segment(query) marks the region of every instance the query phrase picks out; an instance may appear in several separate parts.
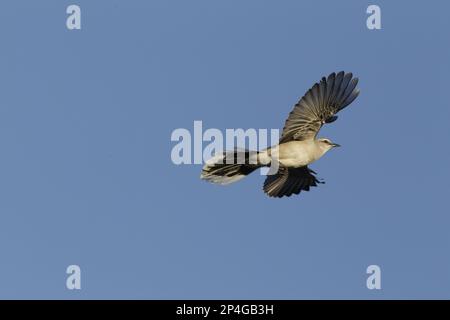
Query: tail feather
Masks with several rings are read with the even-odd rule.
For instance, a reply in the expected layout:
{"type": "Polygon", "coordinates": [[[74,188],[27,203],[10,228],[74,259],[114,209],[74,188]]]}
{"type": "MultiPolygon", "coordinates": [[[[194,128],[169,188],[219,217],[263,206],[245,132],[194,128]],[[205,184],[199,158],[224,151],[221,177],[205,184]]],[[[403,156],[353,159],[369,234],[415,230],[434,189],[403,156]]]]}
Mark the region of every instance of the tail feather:
{"type": "Polygon", "coordinates": [[[207,161],[202,170],[201,179],[218,184],[226,185],[240,180],[262,166],[258,161],[257,157],[258,153],[254,151],[243,150],[241,151],[236,150],[234,151],[225,152],[222,154],[214,157],[207,161]]]}

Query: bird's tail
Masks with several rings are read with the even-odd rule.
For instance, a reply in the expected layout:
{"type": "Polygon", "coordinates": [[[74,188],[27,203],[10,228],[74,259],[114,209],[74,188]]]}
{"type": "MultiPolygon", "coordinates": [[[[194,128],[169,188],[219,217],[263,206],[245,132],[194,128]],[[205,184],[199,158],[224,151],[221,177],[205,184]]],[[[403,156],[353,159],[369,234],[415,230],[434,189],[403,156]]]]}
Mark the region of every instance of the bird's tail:
{"type": "Polygon", "coordinates": [[[243,178],[264,165],[259,163],[257,151],[239,150],[235,150],[233,151],[228,151],[214,157],[207,161],[202,170],[201,179],[214,183],[224,185],[235,182],[243,178]]]}

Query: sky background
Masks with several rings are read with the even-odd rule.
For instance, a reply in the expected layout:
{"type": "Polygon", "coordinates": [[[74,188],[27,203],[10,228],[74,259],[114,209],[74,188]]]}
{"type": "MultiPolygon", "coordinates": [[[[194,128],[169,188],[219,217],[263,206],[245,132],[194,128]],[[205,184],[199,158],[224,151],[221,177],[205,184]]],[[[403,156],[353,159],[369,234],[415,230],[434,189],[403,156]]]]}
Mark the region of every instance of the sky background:
{"type": "Polygon", "coordinates": [[[449,59],[450,3],[446,1],[333,1],[189,0],[120,1],[4,0],[0,7],[0,298],[117,299],[197,299],[450,298],[450,215],[449,208],[450,152],[449,59]],[[322,130],[321,134],[342,145],[311,166],[327,183],[295,197],[271,200],[261,191],[264,178],[256,174],[225,188],[199,180],[201,165],[174,165],[170,160],[172,131],[177,128],[193,129],[193,120],[202,120],[204,128],[281,128],[294,103],[321,77],[340,70],[350,71],[360,78],[361,95],[341,113],[338,121],[322,130]],[[82,30],[70,31],[66,28],[66,7],[77,3],[82,9],[82,30]],[[382,290],[366,289],[366,268],[373,263],[382,267],[382,290]],[[66,289],[66,267],[72,264],[82,267],[81,291],[66,289]],[[366,23],[368,4],[378,4],[382,11],[382,30],[367,30],[366,23]]]}

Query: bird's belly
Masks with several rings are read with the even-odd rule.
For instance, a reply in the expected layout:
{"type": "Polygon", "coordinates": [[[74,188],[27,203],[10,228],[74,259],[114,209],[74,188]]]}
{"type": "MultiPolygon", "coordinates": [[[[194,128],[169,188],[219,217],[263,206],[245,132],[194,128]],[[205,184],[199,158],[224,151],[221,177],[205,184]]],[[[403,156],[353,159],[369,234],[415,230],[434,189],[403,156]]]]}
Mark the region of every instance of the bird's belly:
{"type": "Polygon", "coordinates": [[[302,154],[296,154],[298,155],[294,155],[280,158],[279,161],[283,166],[290,167],[300,167],[305,166],[311,163],[312,162],[310,158],[306,155],[302,154]]]}
{"type": "Polygon", "coordinates": [[[283,166],[290,167],[300,167],[308,165],[316,160],[312,151],[308,145],[302,142],[290,142],[280,146],[278,150],[279,154],[279,161],[283,166]]]}

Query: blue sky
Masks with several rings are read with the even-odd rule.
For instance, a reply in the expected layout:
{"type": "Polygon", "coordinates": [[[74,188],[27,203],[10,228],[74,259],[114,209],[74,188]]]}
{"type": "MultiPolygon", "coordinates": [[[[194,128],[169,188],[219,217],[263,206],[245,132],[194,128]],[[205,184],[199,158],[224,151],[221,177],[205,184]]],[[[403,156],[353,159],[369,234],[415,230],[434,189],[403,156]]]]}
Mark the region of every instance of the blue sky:
{"type": "Polygon", "coordinates": [[[99,1],[2,1],[0,13],[0,195],[0,298],[244,299],[359,298],[450,298],[449,167],[450,110],[448,101],[450,45],[448,41],[450,5],[444,1],[422,2],[398,1],[174,1],[99,1]],[[262,192],[263,177],[256,174],[228,187],[211,185],[199,179],[201,165],[175,166],[170,159],[172,131],[177,128],[192,128],[194,120],[202,120],[204,128],[281,128],[294,103],[321,77],[340,70],[350,71],[360,78],[361,94],[355,102],[341,113],[338,121],[322,130],[321,134],[343,145],[311,166],[327,183],[299,196],[283,199],[269,199],[262,192]],[[65,285],[67,265],[78,264],[82,271],[82,290],[68,291],[65,285]],[[383,29],[371,31],[366,28],[366,8],[370,3],[381,6],[383,29]],[[82,30],[69,31],[66,27],[66,6],[78,3],[82,12],[82,30]],[[366,268],[373,263],[382,269],[382,290],[366,289],[366,268]]]}

